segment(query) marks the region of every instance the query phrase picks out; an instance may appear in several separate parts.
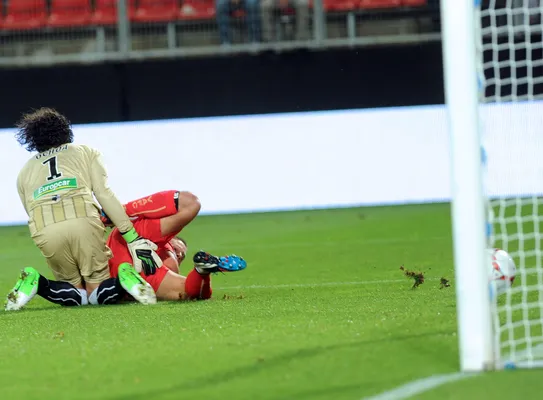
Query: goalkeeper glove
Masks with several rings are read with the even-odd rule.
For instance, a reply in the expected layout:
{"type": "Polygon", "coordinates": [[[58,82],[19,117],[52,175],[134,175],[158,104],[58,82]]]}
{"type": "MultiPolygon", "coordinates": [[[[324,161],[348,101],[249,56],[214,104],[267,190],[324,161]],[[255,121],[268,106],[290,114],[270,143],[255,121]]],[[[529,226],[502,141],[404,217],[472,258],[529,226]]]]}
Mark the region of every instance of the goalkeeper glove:
{"type": "Polygon", "coordinates": [[[147,275],[153,275],[156,271],[158,267],[162,265],[162,261],[156,252],[158,246],[150,240],[140,237],[134,227],[129,231],[122,234],[123,237],[127,243],[129,251],[132,257],[135,270],[139,273],[143,271],[147,275]]]}

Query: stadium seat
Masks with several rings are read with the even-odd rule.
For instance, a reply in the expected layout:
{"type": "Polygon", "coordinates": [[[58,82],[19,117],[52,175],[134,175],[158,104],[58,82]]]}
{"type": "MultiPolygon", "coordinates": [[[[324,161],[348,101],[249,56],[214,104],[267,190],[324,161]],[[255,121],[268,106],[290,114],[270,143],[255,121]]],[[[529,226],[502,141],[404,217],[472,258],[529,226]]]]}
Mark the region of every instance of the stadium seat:
{"type": "Polygon", "coordinates": [[[428,1],[426,0],[402,0],[402,5],[408,7],[418,7],[427,5],[428,1]]]}
{"type": "Polygon", "coordinates": [[[197,20],[207,20],[215,18],[215,6],[213,0],[183,0],[179,15],[179,19],[184,20],[190,21],[197,20]]]}
{"type": "Polygon", "coordinates": [[[117,4],[116,0],[96,0],[94,12],[91,19],[92,23],[98,25],[108,25],[115,24],[117,20],[117,4]]]}
{"type": "Polygon", "coordinates": [[[325,12],[342,11],[347,11],[357,9],[355,0],[323,0],[323,7],[325,12]]]}
{"type": "Polygon", "coordinates": [[[48,25],[54,27],[62,27],[86,25],[90,23],[91,19],[91,12],[89,0],[52,0],[51,5],[51,13],[48,20],[48,25]]]}
{"type": "Polygon", "coordinates": [[[401,7],[401,1],[403,0],[360,0],[359,7],[362,8],[368,9],[389,8],[401,7]]]}
{"type": "Polygon", "coordinates": [[[162,22],[176,20],[179,10],[177,0],[139,0],[137,9],[132,19],[133,21],[142,22],[162,22]]]}
{"type": "Polygon", "coordinates": [[[47,19],[47,12],[45,0],[10,0],[7,6],[6,15],[3,24],[3,29],[8,30],[25,30],[41,28],[46,25],[47,19]]]}
{"type": "MultiPolygon", "coordinates": [[[[117,0],[95,0],[95,9],[93,14],[91,18],[91,23],[97,25],[112,25],[117,23],[117,0]]],[[[135,9],[134,0],[127,0],[128,6],[128,12],[129,18],[132,18],[135,13],[135,9]]]]}

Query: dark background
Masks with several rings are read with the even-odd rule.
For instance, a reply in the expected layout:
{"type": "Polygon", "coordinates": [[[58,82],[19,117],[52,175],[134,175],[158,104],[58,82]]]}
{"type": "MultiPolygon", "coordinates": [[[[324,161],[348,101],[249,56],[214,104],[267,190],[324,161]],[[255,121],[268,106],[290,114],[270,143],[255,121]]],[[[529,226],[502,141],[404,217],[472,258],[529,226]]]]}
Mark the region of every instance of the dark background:
{"type": "Polygon", "coordinates": [[[11,127],[23,111],[42,106],[53,107],[66,114],[73,123],[109,122],[173,118],[364,108],[413,105],[442,104],[444,99],[441,44],[436,42],[409,46],[397,46],[321,51],[303,51],[195,59],[182,59],[85,66],[70,66],[47,68],[0,70],[0,127],[11,127]]]}

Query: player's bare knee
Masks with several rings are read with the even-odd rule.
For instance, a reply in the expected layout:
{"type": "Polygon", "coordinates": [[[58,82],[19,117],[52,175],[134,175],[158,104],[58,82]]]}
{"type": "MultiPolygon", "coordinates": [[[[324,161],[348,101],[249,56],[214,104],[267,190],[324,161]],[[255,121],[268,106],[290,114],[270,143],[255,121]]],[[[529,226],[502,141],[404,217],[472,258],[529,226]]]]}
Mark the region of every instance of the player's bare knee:
{"type": "Polygon", "coordinates": [[[161,232],[163,236],[167,236],[171,234],[177,234],[197,216],[201,207],[199,199],[192,193],[185,191],[178,192],[177,207],[177,213],[173,215],[161,219],[161,232]]]}
{"type": "Polygon", "coordinates": [[[184,212],[192,214],[194,219],[199,212],[201,208],[201,203],[197,196],[190,192],[186,191],[179,192],[178,208],[179,212],[184,212]]]}

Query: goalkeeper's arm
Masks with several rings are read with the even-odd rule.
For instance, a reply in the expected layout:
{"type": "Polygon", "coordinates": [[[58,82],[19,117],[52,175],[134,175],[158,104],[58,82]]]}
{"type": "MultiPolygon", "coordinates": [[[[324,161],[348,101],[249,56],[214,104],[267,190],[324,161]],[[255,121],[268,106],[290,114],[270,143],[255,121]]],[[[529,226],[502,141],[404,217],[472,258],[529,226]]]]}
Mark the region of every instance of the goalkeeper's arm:
{"type": "Polygon", "coordinates": [[[91,166],[91,172],[90,170],[92,190],[94,194],[104,211],[119,230],[123,233],[127,233],[133,229],[133,225],[126,213],[124,207],[110,188],[107,181],[108,180],[107,171],[99,153],[97,151],[91,166]]]}
{"type": "Polygon", "coordinates": [[[107,181],[107,172],[103,162],[99,153],[97,151],[92,162],[90,170],[92,190],[94,194],[104,211],[119,230],[126,241],[130,252],[132,256],[135,269],[139,272],[144,271],[147,275],[154,274],[156,270],[161,264],[161,259],[155,252],[157,246],[152,242],[144,238],[140,237],[126,213],[124,207],[109,187],[107,181]]]}

